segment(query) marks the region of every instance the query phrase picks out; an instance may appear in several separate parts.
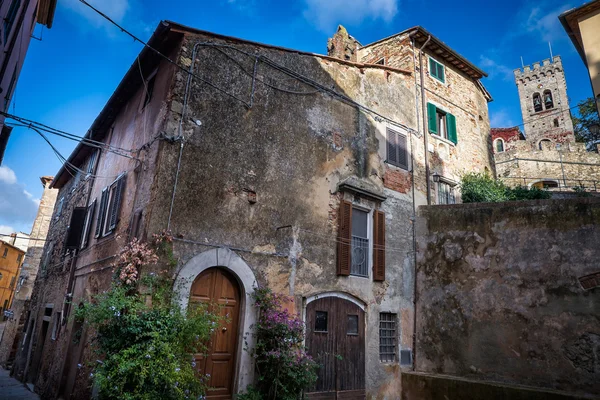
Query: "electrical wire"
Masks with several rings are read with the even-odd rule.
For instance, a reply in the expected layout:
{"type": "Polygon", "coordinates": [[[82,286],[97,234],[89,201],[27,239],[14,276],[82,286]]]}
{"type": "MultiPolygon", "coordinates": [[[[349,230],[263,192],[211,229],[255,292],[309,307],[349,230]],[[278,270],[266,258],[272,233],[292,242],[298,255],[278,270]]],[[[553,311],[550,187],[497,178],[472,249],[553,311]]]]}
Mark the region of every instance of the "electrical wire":
{"type": "MultiPolygon", "coordinates": [[[[341,101],[347,104],[352,105],[364,111],[374,115],[394,125],[413,132],[413,129],[382,114],[360,103],[355,101],[349,97],[323,85],[316,81],[279,64],[265,56],[258,55],[259,60],[277,70],[302,82],[314,87],[320,91],[331,95],[341,101]]],[[[82,3],[97,13],[124,33],[150,50],[185,73],[191,74],[197,79],[218,91],[240,102],[251,109],[251,103],[239,98],[214,84],[208,80],[197,75],[191,72],[159,51],[140,39],[101,11],[90,4],[85,0],[78,0],[82,3]]],[[[192,64],[196,61],[192,59],[192,64]]],[[[242,52],[242,50],[236,49],[242,52]]]]}
{"type": "Polygon", "coordinates": [[[56,135],[73,141],[82,142],[87,146],[99,148],[109,151],[116,151],[130,153],[135,153],[135,151],[130,149],[126,149],[111,145],[85,137],[80,136],[59,130],[39,122],[15,115],[0,111],[0,114],[8,118],[23,123],[25,127],[34,126],[39,129],[48,133],[56,135]]]}
{"type": "Polygon", "coordinates": [[[1,234],[0,232],[0,236],[6,237],[10,237],[18,239],[23,239],[35,241],[50,241],[47,239],[35,238],[19,236],[13,236],[10,234],[1,234]]]}

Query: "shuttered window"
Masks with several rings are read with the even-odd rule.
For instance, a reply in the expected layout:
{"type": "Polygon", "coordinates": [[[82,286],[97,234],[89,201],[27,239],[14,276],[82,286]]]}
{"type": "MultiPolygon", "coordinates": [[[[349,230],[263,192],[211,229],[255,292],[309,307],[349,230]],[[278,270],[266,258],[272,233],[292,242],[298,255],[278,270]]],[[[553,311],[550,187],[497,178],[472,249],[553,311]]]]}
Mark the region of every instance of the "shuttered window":
{"type": "Polygon", "coordinates": [[[427,104],[428,120],[428,128],[431,134],[437,135],[452,142],[452,143],[457,144],[457,140],[456,117],[450,113],[442,110],[435,106],[434,104],[429,103],[427,104]]]}
{"type": "Polygon", "coordinates": [[[103,231],[105,217],[108,200],[108,188],[104,188],[101,195],[100,199],[98,216],[97,217],[95,233],[95,238],[100,237],[103,231]]]}
{"type": "Polygon", "coordinates": [[[338,213],[337,260],[337,274],[344,276],[353,275],[357,276],[368,277],[368,269],[370,263],[373,269],[373,281],[385,281],[385,213],[375,210],[373,214],[373,226],[369,227],[367,212],[358,208],[353,209],[352,203],[342,200],[338,213]],[[373,249],[373,258],[371,259],[369,253],[373,249]]]}
{"type": "Polygon", "coordinates": [[[67,239],[65,245],[65,251],[69,249],[76,249],[80,247],[81,243],[82,233],[84,228],[87,210],[86,208],[75,208],[72,213],[71,220],[69,225],[67,239]]]}
{"type": "Polygon", "coordinates": [[[429,61],[429,69],[430,75],[443,83],[445,83],[445,69],[443,65],[432,58],[430,56],[429,61]]]}
{"type": "Polygon", "coordinates": [[[109,193],[109,202],[107,218],[106,217],[105,235],[111,233],[115,228],[119,220],[120,208],[121,208],[122,196],[124,191],[124,187],[126,179],[126,175],[122,175],[110,186],[109,193]]]}
{"type": "Polygon", "coordinates": [[[87,207],[85,222],[81,240],[81,247],[82,249],[87,247],[89,240],[95,207],[96,205],[96,199],[87,207]]]}
{"type": "Polygon", "coordinates": [[[387,161],[388,163],[399,167],[408,170],[408,159],[409,155],[407,145],[407,136],[392,129],[388,128],[386,133],[387,139],[387,161]]]}

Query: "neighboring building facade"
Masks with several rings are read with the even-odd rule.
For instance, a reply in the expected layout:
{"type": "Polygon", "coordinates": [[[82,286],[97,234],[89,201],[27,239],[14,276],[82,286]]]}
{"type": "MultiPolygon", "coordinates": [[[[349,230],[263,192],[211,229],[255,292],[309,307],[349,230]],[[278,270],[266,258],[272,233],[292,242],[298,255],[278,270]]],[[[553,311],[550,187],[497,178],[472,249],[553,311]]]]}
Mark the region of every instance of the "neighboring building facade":
{"type": "MultiPolygon", "coordinates": [[[[49,28],[52,27],[57,0],[8,0],[0,2],[0,15],[2,19],[0,26],[0,94],[1,98],[0,108],[1,112],[7,112],[22,68],[36,23],[43,25],[49,28]]],[[[0,114],[0,166],[2,163],[3,157],[12,128],[4,125],[4,116],[0,114]]]]}
{"type": "Polygon", "coordinates": [[[58,190],[50,188],[53,177],[40,177],[44,190],[40,202],[37,215],[34,221],[23,264],[17,280],[14,297],[9,311],[10,315],[7,319],[0,345],[0,365],[10,367],[15,357],[18,346],[23,335],[24,325],[28,318],[29,304],[41,259],[46,237],[51,221],[58,190]]]}
{"type": "Polygon", "coordinates": [[[597,109],[600,116],[600,0],[595,0],[584,4],[581,6],[567,11],[560,15],[559,19],[581,57],[588,70],[594,97],[596,100],[597,109]]]}
{"type": "MultiPolygon", "coordinates": [[[[111,261],[133,236],[144,240],[167,229],[173,232],[177,267],[172,272],[177,295],[183,307],[208,284],[234,304],[232,321],[218,331],[232,356],[227,372],[212,370],[209,386],[220,385],[221,398],[231,398],[254,381],[253,361],[244,349],[244,338],[257,317],[250,298],[257,285],[295,297],[295,311],[306,320],[309,352],[324,365],[316,385],[306,391],[306,398],[397,398],[401,369],[412,368],[414,265],[413,219],[417,205],[427,203],[427,181],[433,187],[435,171],[444,183],[456,179],[462,171],[492,170],[487,103],[489,96],[478,80],[484,75],[460,57],[462,68],[445,61],[455,52],[446,47],[447,58],[440,58],[436,74],[446,74],[448,85],[427,80],[428,101],[446,113],[439,123],[432,116],[429,131],[448,132],[444,137],[425,133],[433,144],[426,153],[413,65],[382,65],[285,49],[204,32],[170,22],[160,23],[149,44],[178,63],[182,70],[145,47],[91,128],[89,137],[104,144],[98,149],[80,143],[68,160],[83,173],[63,165],[52,185],[60,191],[33,295],[27,333],[13,366],[13,374],[35,385],[44,398],[86,398],[89,394],[90,333],[70,317],[73,307],[109,286],[112,275],[111,261]],[[327,339],[341,357],[333,357],[322,340],[327,339]],[[427,178],[425,153],[431,158],[432,174],[427,178]],[[452,109],[451,99],[463,100],[452,109]]],[[[432,203],[457,201],[448,182],[443,196],[432,190],[432,203]]],[[[388,42],[388,49],[411,59],[416,55],[400,43],[388,42]]],[[[418,27],[404,33],[424,42],[423,29],[418,27]]],[[[339,31],[329,44],[340,40],[339,31]]]]}
{"type": "Polygon", "coordinates": [[[5,319],[5,311],[9,310],[13,299],[18,277],[25,253],[25,252],[7,241],[0,239],[0,318],[5,319]]]}
{"type": "Polygon", "coordinates": [[[555,190],[568,190],[576,187],[594,191],[600,190],[600,158],[596,152],[588,152],[584,143],[576,143],[569,105],[565,75],[560,56],[554,56],[552,60],[548,59],[514,71],[515,81],[517,85],[524,124],[524,135],[518,127],[508,128],[492,128],[491,132],[497,176],[511,186],[533,186],[555,190]]]}

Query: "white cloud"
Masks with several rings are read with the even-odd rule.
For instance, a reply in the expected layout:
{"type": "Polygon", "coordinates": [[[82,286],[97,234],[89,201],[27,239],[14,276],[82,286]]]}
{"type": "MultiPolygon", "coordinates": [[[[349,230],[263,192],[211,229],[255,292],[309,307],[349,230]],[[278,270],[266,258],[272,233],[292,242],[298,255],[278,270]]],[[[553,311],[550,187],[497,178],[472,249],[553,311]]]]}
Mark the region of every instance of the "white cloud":
{"type": "Polygon", "coordinates": [[[516,125],[512,119],[511,119],[510,115],[506,109],[501,109],[497,111],[491,111],[490,114],[491,115],[490,122],[490,126],[493,128],[501,128],[512,127],[516,125]]]}
{"type": "Polygon", "coordinates": [[[17,179],[15,173],[9,168],[5,166],[0,166],[0,182],[3,182],[7,184],[13,184],[17,182],[17,179]]]}
{"type": "MultiPolygon", "coordinates": [[[[14,228],[10,226],[2,225],[0,225],[0,234],[10,234],[15,232],[14,228]]],[[[1,236],[0,238],[1,240],[1,236]]]]}
{"type": "Polygon", "coordinates": [[[512,81],[514,77],[513,69],[510,68],[505,65],[498,63],[492,59],[481,54],[480,59],[480,66],[489,73],[489,77],[492,79],[498,77],[505,81],[512,81]]]}
{"type": "Polygon", "coordinates": [[[366,20],[381,20],[387,23],[391,22],[398,12],[398,6],[399,0],[306,0],[306,8],[304,11],[304,17],[319,29],[325,32],[333,32],[338,24],[342,24],[357,25],[366,20]]]}
{"type": "Polygon", "coordinates": [[[521,10],[522,26],[523,30],[531,34],[536,34],[544,42],[551,42],[568,37],[567,36],[558,18],[559,14],[567,10],[572,8],[571,4],[562,4],[555,8],[550,2],[541,2],[537,6],[527,9],[521,10]]]}
{"type": "MultiPolygon", "coordinates": [[[[69,10],[79,18],[80,26],[88,28],[104,29],[109,32],[113,32],[114,26],[107,20],[92,9],[78,0],[62,0],[58,4],[69,10]]],[[[129,0],[87,0],[87,2],[105,14],[119,24],[123,23],[126,15],[130,8],[129,0]]]]}
{"type": "Polygon", "coordinates": [[[18,182],[16,175],[9,167],[3,165],[0,169],[0,226],[4,229],[9,229],[14,232],[13,227],[26,232],[30,231],[31,226],[36,216],[39,204],[39,200],[33,198],[33,195],[26,191],[23,185],[18,182]]]}

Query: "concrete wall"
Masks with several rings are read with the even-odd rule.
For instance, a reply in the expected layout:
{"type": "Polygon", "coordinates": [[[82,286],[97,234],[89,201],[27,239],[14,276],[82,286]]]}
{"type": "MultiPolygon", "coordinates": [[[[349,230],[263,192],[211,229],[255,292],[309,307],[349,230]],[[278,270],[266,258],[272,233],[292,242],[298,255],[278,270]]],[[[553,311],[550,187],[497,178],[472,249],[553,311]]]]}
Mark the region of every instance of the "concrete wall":
{"type": "Polygon", "coordinates": [[[449,399],[472,400],[572,400],[589,398],[557,391],[543,390],[521,386],[507,385],[476,381],[449,376],[425,374],[411,372],[402,374],[402,400],[444,400],[449,399]]]}
{"type": "Polygon", "coordinates": [[[577,393],[600,394],[600,362],[598,350],[600,345],[600,290],[596,289],[584,290],[577,278],[598,272],[600,229],[600,202],[597,198],[428,207],[420,207],[417,223],[418,247],[417,300],[417,334],[416,365],[417,371],[562,390],[577,393]]]}
{"type": "Polygon", "coordinates": [[[600,10],[596,10],[596,11],[579,19],[579,28],[581,32],[581,37],[593,90],[593,95],[597,100],[598,113],[600,114],[600,10]]]}

